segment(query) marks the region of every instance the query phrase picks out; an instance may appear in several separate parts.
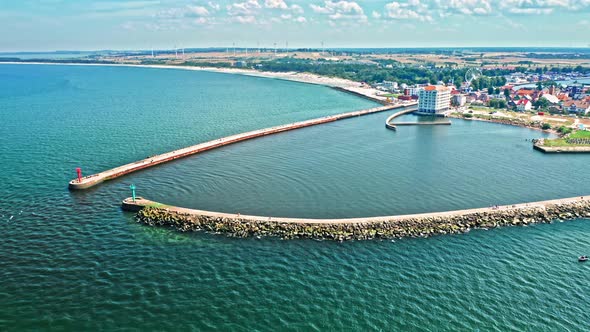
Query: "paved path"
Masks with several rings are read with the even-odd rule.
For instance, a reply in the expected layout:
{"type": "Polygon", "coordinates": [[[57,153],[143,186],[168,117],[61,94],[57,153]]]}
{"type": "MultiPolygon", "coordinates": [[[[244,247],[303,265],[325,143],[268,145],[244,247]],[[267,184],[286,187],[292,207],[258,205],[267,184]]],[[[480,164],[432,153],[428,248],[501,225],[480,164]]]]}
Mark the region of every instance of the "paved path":
{"type": "Polygon", "coordinates": [[[403,110],[405,111],[398,112],[392,115],[385,120],[385,127],[392,130],[396,131],[398,126],[421,125],[451,125],[451,122],[449,120],[445,121],[427,121],[419,122],[421,121],[415,122],[403,122],[391,123],[394,119],[402,115],[408,114],[413,112],[416,110],[403,110]]]}
{"type": "Polygon", "coordinates": [[[164,209],[169,211],[199,216],[203,216],[219,218],[239,219],[245,221],[271,221],[287,223],[320,224],[338,224],[349,223],[353,224],[364,223],[372,223],[390,221],[401,221],[411,219],[420,219],[436,217],[462,216],[477,213],[489,213],[497,211],[511,211],[535,209],[543,209],[550,205],[558,205],[590,200],[590,197],[575,197],[551,200],[524,203],[512,205],[500,206],[496,209],[491,207],[439,212],[412,214],[405,215],[336,219],[318,219],[296,218],[288,218],[264,216],[258,216],[224,213],[185,208],[167,205],[145,199],[141,197],[137,197],[135,203],[130,197],[122,201],[122,209],[129,211],[138,211],[145,207],[154,207],[164,209]]]}
{"type": "Polygon", "coordinates": [[[428,121],[408,122],[400,122],[390,123],[390,125],[398,126],[402,126],[421,125],[451,125],[451,121],[447,120],[445,121],[428,121]]]}
{"type": "Polygon", "coordinates": [[[87,189],[103,182],[109,180],[140,170],[181,158],[235,143],[255,138],[287,131],[321,124],[359,116],[392,110],[398,108],[412,107],[416,104],[401,104],[397,105],[387,105],[359,111],[338,114],[304,121],[257,130],[229,136],[162,154],[153,156],[133,163],[127,164],[95,174],[84,177],[80,180],[76,179],[69,181],[69,188],[77,190],[87,189]]]}

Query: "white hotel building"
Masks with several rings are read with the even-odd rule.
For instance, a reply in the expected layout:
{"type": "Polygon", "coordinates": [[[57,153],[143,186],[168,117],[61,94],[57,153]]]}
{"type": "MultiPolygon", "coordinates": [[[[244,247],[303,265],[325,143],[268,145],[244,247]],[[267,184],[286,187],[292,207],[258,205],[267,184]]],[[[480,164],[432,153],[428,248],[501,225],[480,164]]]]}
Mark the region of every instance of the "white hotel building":
{"type": "Polygon", "coordinates": [[[427,115],[431,115],[444,116],[444,112],[448,111],[450,109],[451,93],[451,88],[439,85],[432,85],[425,87],[419,91],[419,100],[418,109],[416,114],[427,115]]]}

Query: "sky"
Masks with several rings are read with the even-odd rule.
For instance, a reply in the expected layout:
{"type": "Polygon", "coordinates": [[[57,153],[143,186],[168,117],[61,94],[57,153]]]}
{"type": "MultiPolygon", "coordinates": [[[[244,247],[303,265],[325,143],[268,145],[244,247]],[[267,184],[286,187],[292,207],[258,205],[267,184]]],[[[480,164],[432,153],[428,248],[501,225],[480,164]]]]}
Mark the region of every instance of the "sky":
{"type": "Polygon", "coordinates": [[[0,0],[0,52],[23,51],[92,50],[171,49],[175,47],[231,47],[234,43],[238,47],[272,47],[275,43],[279,46],[320,48],[322,41],[327,48],[346,47],[463,47],[490,46],[590,47],[590,0],[401,0],[393,1],[371,0],[358,1],[306,0],[69,0],[0,0]]]}

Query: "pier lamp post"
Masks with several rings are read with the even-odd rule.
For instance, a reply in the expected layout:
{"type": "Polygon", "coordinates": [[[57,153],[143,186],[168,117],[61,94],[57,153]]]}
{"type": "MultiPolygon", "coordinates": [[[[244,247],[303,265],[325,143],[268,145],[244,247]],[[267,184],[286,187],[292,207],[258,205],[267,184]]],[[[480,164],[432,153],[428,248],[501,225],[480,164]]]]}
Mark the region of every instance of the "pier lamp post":
{"type": "Polygon", "coordinates": [[[82,173],[82,171],[80,167],[78,167],[76,168],[78,183],[81,183],[82,173]]]}
{"type": "Polygon", "coordinates": [[[131,184],[130,187],[132,194],[132,199],[134,203],[136,200],[136,186],[133,184],[131,184]]]}

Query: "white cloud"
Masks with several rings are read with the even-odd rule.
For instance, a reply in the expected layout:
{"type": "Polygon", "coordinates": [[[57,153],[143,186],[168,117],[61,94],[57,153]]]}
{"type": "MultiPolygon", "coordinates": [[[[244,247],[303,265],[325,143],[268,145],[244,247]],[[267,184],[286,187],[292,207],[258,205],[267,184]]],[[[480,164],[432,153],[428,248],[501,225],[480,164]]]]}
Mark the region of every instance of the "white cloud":
{"type": "Polygon", "coordinates": [[[217,3],[215,3],[211,1],[209,1],[208,4],[209,7],[216,11],[220,10],[221,6],[217,3]]]}
{"type": "Polygon", "coordinates": [[[575,11],[590,7],[590,0],[506,0],[502,1],[498,1],[498,7],[507,14],[526,14],[535,15],[550,14],[557,10],[566,10],[575,11]]]}
{"type": "Polygon", "coordinates": [[[301,16],[298,17],[294,19],[294,20],[299,23],[306,23],[307,21],[307,19],[305,17],[301,16]]]}
{"type": "Polygon", "coordinates": [[[410,0],[408,3],[392,2],[385,5],[385,11],[383,16],[386,18],[398,20],[417,20],[423,22],[429,22],[433,20],[431,15],[427,11],[427,6],[421,3],[417,0],[410,0]]]}
{"type": "Polygon", "coordinates": [[[155,17],[166,19],[178,19],[186,17],[200,17],[209,16],[210,12],[205,7],[201,6],[187,6],[180,8],[172,8],[158,12],[155,17]]]}
{"type": "Polygon", "coordinates": [[[372,14],[373,18],[380,19],[382,16],[379,12],[375,11],[373,11],[372,14]]]}
{"type": "Polygon", "coordinates": [[[508,9],[508,12],[514,14],[526,14],[530,15],[534,14],[538,15],[543,14],[548,14],[552,13],[554,9],[552,8],[524,8],[514,7],[516,8],[512,8],[508,9]]]}
{"type": "Polygon", "coordinates": [[[253,24],[257,23],[256,18],[253,16],[246,15],[248,16],[246,16],[238,15],[233,17],[232,16],[232,21],[243,24],[253,24]]]}
{"type": "Polygon", "coordinates": [[[300,5],[294,4],[290,6],[283,0],[265,0],[264,5],[265,8],[275,9],[288,10],[292,11],[297,14],[301,14],[304,12],[302,7],[300,5]]]}
{"type": "Polygon", "coordinates": [[[297,14],[301,14],[305,12],[304,11],[303,9],[300,5],[294,4],[292,4],[290,8],[293,12],[297,14]]]}
{"type": "Polygon", "coordinates": [[[209,15],[209,11],[205,7],[201,6],[187,6],[186,16],[207,16],[209,15]]]}
{"type": "Polygon", "coordinates": [[[264,4],[266,8],[273,8],[284,9],[288,9],[288,7],[284,0],[265,0],[265,2],[264,4]]]}
{"type": "Polygon", "coordinates": [[[248,1],[238,3],[234,3],[226,6],[227,11],[230,16],[241,16],[250,17],[254,15],[257,10],[261,8],[261,6],[257,0],[246,0],[248,1]]]}
{"type": "MultiPolygon", "coordinates": [[[[492,12],[492,0],[436,0],[436,4],[438,8],[442,11],[442,16],[450,14],[479,15],[490,15],[492,12]]],[[[528,1],[530,0],[523,0],[528,1]]]]}
{"type": "Polygon", "coordinates": [[[324,6],[321,6],[313,4],[310,5],[311,8],[315,13],[328,15],[331,20],[352,19],[357,20],[361,22],[366,22],[367,18],[362,7],[355,2],[351,1],[344,1],[344,0],[335,2],[330,0],[326,0],[328,1],[324,1],[324,6]]]}

